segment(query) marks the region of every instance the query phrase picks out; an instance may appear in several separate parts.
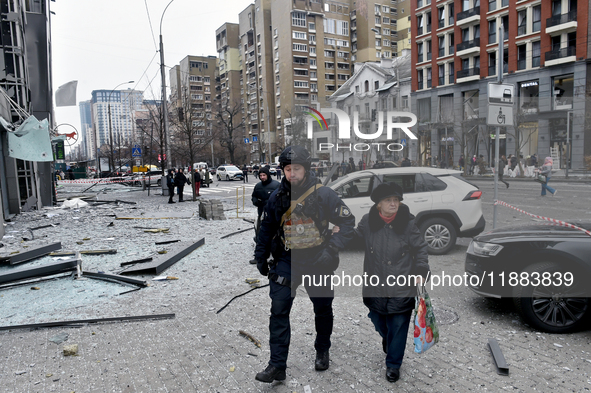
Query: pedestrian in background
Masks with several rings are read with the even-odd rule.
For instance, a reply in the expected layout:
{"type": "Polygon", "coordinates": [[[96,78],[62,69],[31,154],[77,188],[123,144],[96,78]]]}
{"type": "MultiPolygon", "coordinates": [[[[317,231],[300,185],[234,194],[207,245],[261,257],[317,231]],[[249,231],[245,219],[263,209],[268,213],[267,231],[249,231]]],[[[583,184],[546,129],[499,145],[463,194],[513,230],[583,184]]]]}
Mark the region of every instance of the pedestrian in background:
{"type": "Polygon", "coordinates": [[[465,156],[461,155],[458,162],[459,166],[459,170],[462,171],[464,170],[465,162],[464,157],[465,156]]]}
{"type": "Polygon", "coordinates": [[[243,179],[243,183],[249,182],[248,181],[248,169],[246,164],[244,164],[242,168],[243,179]]]}
{"type": "MultiPolygon", "coordinates": [[[[257,208],[258,215],[255,230],[255,241],[256,243],[260,228],[263,211],[271,194],[279,187],[280,183],[272,178],[268,167],[265,167],[259,170],[259,176],[260,182],[256,184],[253,190],[251,201],[257,208]]],[[[256,259],[252,259],[249,263],[253,264],[257,263],[256,259]]]]}
{"type": "Polygon", "coordinates": [[[554,196],[556,196],[557,190],[547,185],[551,177],[551,173],[553,165],[553,159],[550,157],[546,157],[543,165],[538,172],[546,177],[546,182],[542,184],[541,192],[541,196],[546,196],[546,191],[548,191],[554,196]]]}
{"type": "Polygon", "coordinates": [[[193,175],[193,180],[195,191],[195,195],[198,197],[200,197],[200,189],[202,177],[198,168],[196,168],[193,175]]]}
{"type": "Polygon", "coordinates": [[[166,182],[169,192],[169,199],[168,203],[170,204],[175,203],[173,200],[175,184],[174,173],[174,169],[169,169],[166,178],[166,182]]]}
{"type": "Polygon", "coordinates": [[[411,162],[408,157],[406,157],[402,160],[401,165],[401,167],[409,167],[411,166],[411,162]]]}
{"type": "Polygon", "coordinates": [[[498,167],[498,177],[499,181],[504,183],[506,186],[506,188],[509,188],[509,183],[503,180],[504,171],[507,164],[507,160],[505,156],[506,155],[502,155],[499,160],[498,167]]]}
{"type": "Polygon", "coordinates": [[[182,168],[179,168],[179,169],[174,178],[174,182],[177,187],[177,191],[179,198],[179,202],[184,202],[183,197],[184,196],[183,192],[185,184],[190,184],[190,182],[184,174],[182,168]]]}
{"type": "Polygon", "coordinates": [[[478,159],[477,162],[478,167],[479,171],[479,175],[483,176],[486,172],[485,161],[483,155],[481,154],[478,159]]]}
{"type": "Polygon", "coordinates": [[[282,176],[282,170],[280,166],[277,166],[276,169],[276,178],[277,180],[281,180],[282,176]]]}
{"type": "Polygon", "coordinates": [[[364,275],[379,277],[379,282],[386,283],[389,277],[408,277],[410,282],[405,285],[363,285],[363,302],[369,310],[369,316],[375,328],[382,338],[382,348],[386,356],[386,379],[390,382],[396,382],[400,376],[400,369],[404,355],[412,312],[415,306],[416,286],[424,283],[430,271],[428,262],[427,245],[415,222],[415,216],[411,214],[407,205],[403,204],[403,190],[400,185],[393,183],[382,183],[375,188],[370,197],[374,204],[370,209],[369,213],[364,215],[354,232],[365,240],[364,275]],[[412,276],[420,276],[417,281],[409,278],[412,276]]]}

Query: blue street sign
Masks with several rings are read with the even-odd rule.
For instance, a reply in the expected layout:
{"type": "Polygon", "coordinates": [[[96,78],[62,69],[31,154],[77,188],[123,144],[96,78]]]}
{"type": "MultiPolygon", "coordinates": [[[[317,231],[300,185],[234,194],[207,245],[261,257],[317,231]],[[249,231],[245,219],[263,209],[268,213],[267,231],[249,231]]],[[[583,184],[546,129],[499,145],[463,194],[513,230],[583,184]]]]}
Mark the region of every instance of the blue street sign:
{"type": "Polygon", "coordinates": [[[402,146],[406,146],[407,144],[407,143],[406,139],[401,139],[401,144],[402,146]]]}
{"type": "Polygon", "coordinates": [[[244,139],[244,140],[247,145],[249,143],[249,139],[247,138],[244,139]]]}
{"type": "Polygon", "coordinates": [[[258,137],[256,136],[251,137],[253,138],[253,142],[257,142],[258,141],[258,137]]]}
{"type": "Polygon", "coordinates": [[[132,150],[132,157],[141,157],[141,149],[137,144],[132,150]]]}

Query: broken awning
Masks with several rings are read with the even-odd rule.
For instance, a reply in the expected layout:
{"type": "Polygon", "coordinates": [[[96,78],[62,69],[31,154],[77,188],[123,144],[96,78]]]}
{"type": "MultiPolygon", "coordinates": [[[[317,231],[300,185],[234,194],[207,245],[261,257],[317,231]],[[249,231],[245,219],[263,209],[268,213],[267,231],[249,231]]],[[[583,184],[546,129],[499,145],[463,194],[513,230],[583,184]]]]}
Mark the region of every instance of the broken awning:
{"type": "Polygon", "coordinates": [[[7,131],[8,137],[8,151],[10,157],[27,161],[46,161],[50,162],[54,160],[50,138],[47,118],[39,122],[34,116],[30,116],[14,131],[8,129],[4,126],[7,131]]]}

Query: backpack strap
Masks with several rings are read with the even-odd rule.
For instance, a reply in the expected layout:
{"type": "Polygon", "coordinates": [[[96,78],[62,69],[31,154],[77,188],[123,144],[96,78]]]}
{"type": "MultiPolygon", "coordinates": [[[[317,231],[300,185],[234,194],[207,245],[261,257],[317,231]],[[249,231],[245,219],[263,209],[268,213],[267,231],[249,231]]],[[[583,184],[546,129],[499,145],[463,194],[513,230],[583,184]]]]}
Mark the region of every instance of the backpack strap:
{"type": "Polygon", "coordinates": [[[321,184],[315,184],[315,185],[311,187],[299,198],[291,203],[291,204],[287,211],[283,214],[281,219],[280,226],[281,227],[286,220],[291,214],[293,210],[297,207],[297,205],[303,202],[311,193],[320,188],[324,186],[321,184]]]}

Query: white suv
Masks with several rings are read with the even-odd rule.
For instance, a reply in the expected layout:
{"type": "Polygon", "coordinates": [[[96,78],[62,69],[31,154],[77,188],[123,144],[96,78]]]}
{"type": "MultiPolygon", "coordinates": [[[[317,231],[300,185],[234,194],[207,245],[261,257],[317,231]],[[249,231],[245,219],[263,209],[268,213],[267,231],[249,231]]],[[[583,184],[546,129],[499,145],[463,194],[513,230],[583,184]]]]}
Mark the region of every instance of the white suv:
{"type": "Polygon", "coordinates": [[[373,189],[383,182],[393,182],[398,184],[404,189],[403,202],[409,207],[410,211],[416,218],[416,222],[428,245],[429,254],[446,254],[455,244],[457,237],[474,237],[485,229],[485,220],[482,212],[481,201],[482,192],[474,185],[464,180],[460,171],[423,167],[401,167],[376,169],[354,172],[338,179],[328,185],[340,196],[354,214],[357,224],[373,205],[370,196],[373,189]]]}

